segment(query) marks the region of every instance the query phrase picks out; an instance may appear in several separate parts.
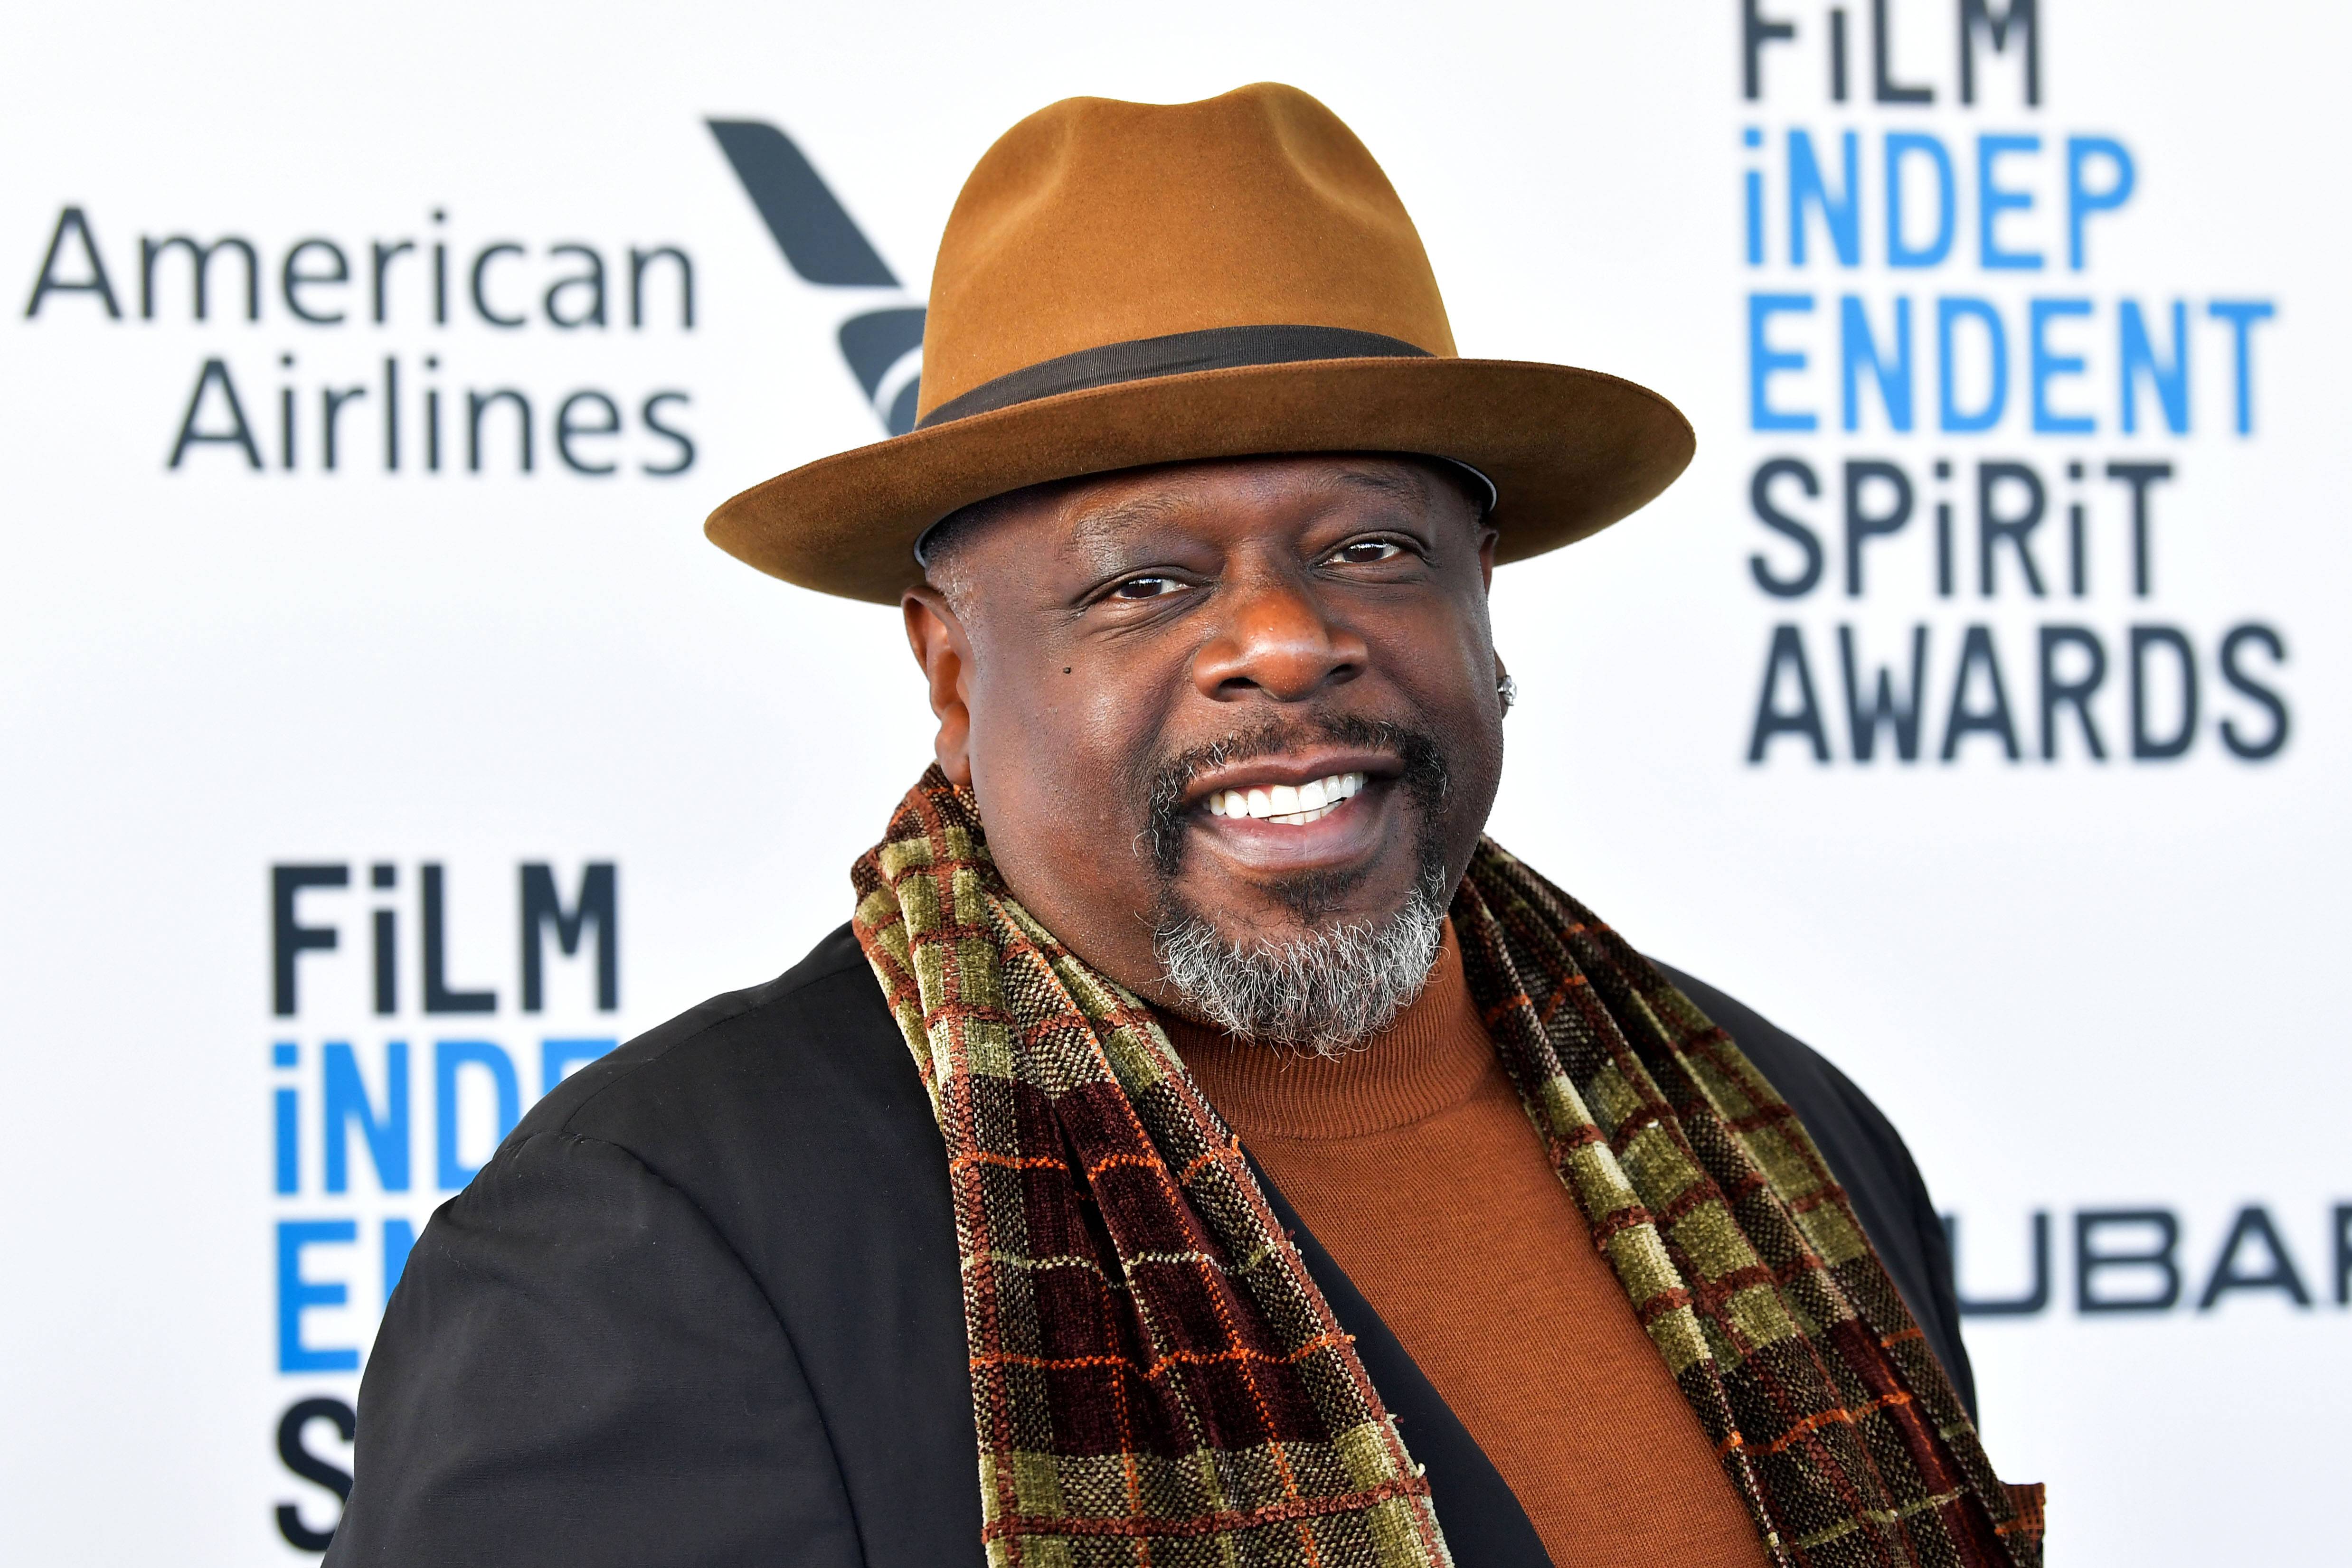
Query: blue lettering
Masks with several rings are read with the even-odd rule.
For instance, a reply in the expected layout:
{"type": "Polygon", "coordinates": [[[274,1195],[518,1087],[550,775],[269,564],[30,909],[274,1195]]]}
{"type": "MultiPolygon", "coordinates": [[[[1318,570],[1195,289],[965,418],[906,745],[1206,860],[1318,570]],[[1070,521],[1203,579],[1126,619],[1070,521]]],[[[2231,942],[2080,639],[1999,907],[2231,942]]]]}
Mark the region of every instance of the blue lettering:
{"type": "Polygon", "coordinates": [[[2038,152],[2042,140],[2037,135],[1983,135],[1978,141],[1978,170],[1980,265],[1987,270],[2041,270],[2044,260],[2040,251],[2007,251],[1997,244],[1997,225],[2002,212],[2032,209],[2033,203],[2032,193],[1999,186],[1995,183],[1996,163],[2000,157],[2011,153],[2038,152]]]}
{"type": "Polygon", "coordinates": [[[1956,234],[1956,180],[1949,154],[1938,137],[1920,132],[1890,132],[1885,141],[1887,259],[1890,267],[1932,267],[1948,259],[1956,234]],[[1903,231],[1904,201],[1903,188],[1905,159],[1916,153],[1931,159],[1937,177],[1938,223],[1932,242],[1916,248],[1907,243],[1903,231]]]}
{"type": "Polygon", "coordinates": [[[2189,428],[2189,349],[2185,303],[2177,300],[2171,307],[2173,351],[2169,366],[2158,360],[2138,303],[2126,298],[2119,302],[2118,314],[2120,346],[2120,424],[2126,434],[2137,431],[2136,372],[2144,373],[2159,400],[2167,425],[2174,434],[2187,434],[2189,428]]]}
{"type": "Polygon", "coordinates": [[[2085,361],[2081,356],[2053,353],[2046,340],[2048,323],[2058,318],[2090,317],[2093,305],[2086,299],[2036,299],[2031,301],[2029,338],[2032,427],[2037,434],[2091,434],[2095,428],[2095,420],[2087,415],[2055,413],[2046,401],[2050,382],[2059,376],[2082,374],[2085,361]]]}
{"type": "Polygon", "coordinates": [[[2273,318],[2276,309],[2271,302],[2213,300],[2208,305],[2210,317],[2231,322],[2234,337],[2235,404],[2236,432],[2242,435],[2250,434],[2252,429],[2250,331],[2254,322],[2273,318]]]}
{"type": "Polygon", "coordinates": [[[1811,294],[1751,294],[1749,300],[1749,330],[1751,428],[1760,431],[1813,431],[1819,423],[1813,413],[1784,411],[1772,406],[1769,395],[1769,380],[1775,373],[1802,371],[1808,361],[1802,350],[1780,350],[1769,347],[1768,328],[1771,316],[1782,313],[1811,313],[1814,302],[1811,294]]]}
{"type": "Polygon", "coordinates": [[[1848,431],[1859,429],[1859,373],[1866,366],[1876,381],[1892,431],[1910,432],[1913,423],[1911,331],[1910,299],[1900,296],[1895,301],[1894,352],[1891,358],[1880,353],[1860,298],[1849,294],[1842,298],[1841,344],[1843,428],[1848,431]]]}
{"type": "Polygon", "coordinates": [[[2071,137],[2067,140],[2069,253],[2071,269],[2080,271],[2085,267],[2084,225],[2091,213],[2119,209],[2129,198],[2137,183],[2133,159],[2120,142],[2104,137],[2071,137]],[[2093,190],[2085,179],[2086,170],[2095,159],[2104,159],[2114,172],[2111,179],[2102,189],[2093,190]]]}
{"type": "Polygon", "coordinates": [[[1841,266],[1853,268],[1860,265],[1860,228],[1857,135],[1852,131],[1842,132],[1843,191],[1833,198],[1827,188],[1809,134],[1799,128],[1788,131],[1790,253],[1791,265],[1801,267],[1807,265],[1807,231],[1805,211],[1809,202],[1819,208],[1841,266]]]}
{"type": "Polygon", "coordinates": [[[408,1060],[406,1042],[391,1041],[386,1048],[385,1112],[377,1119],[349,1043],[331,1040],[324,1047],[322,1106],[327,1192],[339,1194],[349,1190],[348,1142],[352,1123],[357,1123],[373,1162],[380,1186],[386,1192],[408,1191],[410,1181],[410,1107],[408,1060]]]}
{"type": "Polygon", "coordinates": [[[302,1331],[302,1314],[310,1308],[343,1305],[349,1297],[346,1285],[340,1281],[315,1281],[302,1273],[302,1250],[313,1245],[350,1244],[357,1239],[356,1222],[345,1220],[280,1221],[277,1227],[278,1254],[279,1371],[286,1374],[357,1371],[361,1361],[354,1347],[320,1347],[308,1344],[302,1331]]]}
{"type": "Polygon", "coordinates": [[[275,1113],[275,1161],[276,1192],[280,1195],[291,1195],[299,1192],[299,1144],[298,1092],[291,1088],[280,1088],[274,1091],[275,1113]]]}
{"type": "MultiPolygon", "coordinates": [[[[275,1189],[280,1195],[290,1195],[299,1191],[299,1091],[293,1087],[278,1087],[273,1092],[274,1125],[275,1189]]],[[[298,1048],[293,1042],[277,1042],[272,1049],[272,1064],[278,1069],[293,1068],[298,1062],[298,1048]]]]}
{"type": "MultiPolygon", "coordinates": [[[[1747,261],[1750,267],[1761,266],[1764,259],[1765,230],[1764,217],[1763,178],[1760,171],[1749,170],[1743,175],[1746,204],[1747,261]]],[[[1750,126],[1743,131],[1743,144],[1749,149],[1760,147],[1763,141],[1762,131],[1750,126]]]]}
{"type": "Polygon", "coordinates": [[[1969,297],[1944,297],[1937,300],[1939,427],[1948,433],[1981,432],[1995,427],[2005,410],[2008,369],[2005,330],[1996,308],[1985,299],[1969,297]],[[1965,413],[1958,407],[1955,371],[1955,328],[1962,319],[1974,319],[1983,326],[1989,348],[1990,382],[1984,407],[1965,413]]]}

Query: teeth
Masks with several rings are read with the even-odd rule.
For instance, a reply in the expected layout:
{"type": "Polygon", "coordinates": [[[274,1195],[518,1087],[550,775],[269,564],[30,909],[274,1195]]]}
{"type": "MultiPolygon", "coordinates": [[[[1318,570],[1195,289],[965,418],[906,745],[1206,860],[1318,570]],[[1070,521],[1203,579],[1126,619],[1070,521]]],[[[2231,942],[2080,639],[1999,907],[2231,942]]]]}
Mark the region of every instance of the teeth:
{"type": "Polygon", "coordinates": [[[1322,819],[1362,789],[1366,777],[1359,771],[1328,776],[1299,786],[1281,785],[1217,791],[1206,802],[1213,816],[1244,817],[1297,826],[1322,819]]]}

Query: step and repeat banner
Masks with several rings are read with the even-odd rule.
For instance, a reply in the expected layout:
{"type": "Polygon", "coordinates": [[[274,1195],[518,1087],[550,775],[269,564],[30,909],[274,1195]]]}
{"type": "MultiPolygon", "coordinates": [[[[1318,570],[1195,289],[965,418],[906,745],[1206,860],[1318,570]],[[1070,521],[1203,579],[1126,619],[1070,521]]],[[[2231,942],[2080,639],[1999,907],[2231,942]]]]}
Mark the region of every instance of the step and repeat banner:
{"type": "Polygon", "coordinates": [[[850,912],[847,868],[929,756],[923,695],[894,616],[762,580],[702,541],[701,516],[743,485],[910,423],[930,252],[963,173],[1006,125],[1064,95],[1181,101],[1275,78],[1324,97],[1382,159],[1424,234],[1465,353],[1595,365],[1663,390],[1696,424],[1700,456],[1663,501],[1596,540],[1497,576],[1496,637],[1522,686],[1496,832],[1650,950],[1738,994],[1843,1065],[1897,1121],[1950,1219],[1990,1450],[2008,1477],[2044,1480],[2061,1563],[2324,1562],[2343,1552],[2334,1420],[2352,1385],[2352,1035],[2342,1019],[2352,728],[2343,208],[2321,179],[2352,124],[2336,71],[2352,29],[2336,11],[2094,0],[1719,0],[1677,5],[1047,6],[63,6],[15,17],[0,95],[0,936],[8,1131],[0,1141],[0,1557],[20,1563],[270,1563],[321,1552],[350,1486],[356,1392],[380,1310],[418,1232],[539,1095],[584,1061],[707,995],[772,976],[850,912]]]}

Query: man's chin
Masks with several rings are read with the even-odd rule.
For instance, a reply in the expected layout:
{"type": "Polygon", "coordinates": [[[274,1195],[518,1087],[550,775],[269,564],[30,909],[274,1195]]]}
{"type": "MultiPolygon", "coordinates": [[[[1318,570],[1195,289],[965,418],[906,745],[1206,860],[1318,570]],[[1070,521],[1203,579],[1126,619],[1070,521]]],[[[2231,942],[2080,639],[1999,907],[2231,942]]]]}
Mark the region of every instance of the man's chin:
{"type": "Polygon", "coordinates": [[[1171,900],[1157,919],[1154,946],[1169,997],[1180,1010],[1241,1036],[1272,1045],[1327,1055],[1349,1049],[1381,1030],[1419,994],[1437,950],[1445,913],[1436,879],[1423,875],[1393,903],[1370,904],[1354,898],[1313,918],[1303,917],[1281,902],[1255,918],[1220,918],[1171,900]]]}

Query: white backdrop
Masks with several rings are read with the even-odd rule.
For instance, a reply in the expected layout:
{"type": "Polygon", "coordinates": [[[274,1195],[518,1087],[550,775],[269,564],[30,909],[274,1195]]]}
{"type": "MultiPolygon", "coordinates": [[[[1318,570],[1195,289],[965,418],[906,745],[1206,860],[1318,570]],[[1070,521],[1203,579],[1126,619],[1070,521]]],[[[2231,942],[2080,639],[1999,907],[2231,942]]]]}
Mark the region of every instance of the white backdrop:
{"type": "Polygon", "coordinates": [[[0,78],[0,284],[14,291],[0,371],[0,872],[7,1133],[0,1141],[0,1558],[38,1563],[276,1562],[331,1524],[349,1450],[335,1432],[400,1245],[541,1087],[550,1062],[782,967],[849,911],[845,871],[929,754],[920,695],[893,616],[764,580],[701,541],[701,515],[741,485],[881,432],[835,335],[852,316],[916,303],[954,190],[987,142],[1024,112],[1071,93],[1180,101],[1272,77],[1323,96],[1381,157],[1423,228],[1465,352],[1605,367],[1673,396],[1700,431],[1698,461],[1661,503],[1599,539],[1497,577],[1496,635],[1523,689],[1496,832],[1650,949],[1730,990],[1829,1053],[1895,1117],[1960,1230],[1963,1292],[2032,1308],[1969,1320],[1989,1448],[2005,1476],[2048,1481],[2059,1562],[2134,1565],[2331,1555],[2335,1413],[2352,1386],[2347,1036],[2333,1000],[2347,931],[2346,616],[2343,214],[2322,183],[2347,130],[2339,10],[2052,0],[1974,41],[1974,102],[1959,101],[1960,0],[1761,4],[1752,99],[1738,0],[1676,5],[719,6],[53,7],[15,15],[0,78]],[[787,260],[707,121],[768,124],[804,154],[902,287],[787,260]],[[1914,626],[1927,652],[1913,761],[1890,718],[1860,762],[1839,632],[1906,706],[1914,626]],[[2143,593],[2122,465],[2150,465],[2143,593]],[[201,321],[180,236],[249,243],[213,251],[201,321]],[[273,911],[273,867],[342,873],[273,911]],[[1948,507],[1950,593],[1938,593],[1937,507],[1948,507]],[[524,922],[530,886],[554,893],[561,919],[524,922]],[[541,1007],[523,995],[530,946],[546,952],[541,1007]],[[1889,150],[1900,162],[1902,224],[1887,233],[1889,150]]]}

